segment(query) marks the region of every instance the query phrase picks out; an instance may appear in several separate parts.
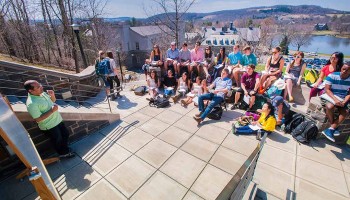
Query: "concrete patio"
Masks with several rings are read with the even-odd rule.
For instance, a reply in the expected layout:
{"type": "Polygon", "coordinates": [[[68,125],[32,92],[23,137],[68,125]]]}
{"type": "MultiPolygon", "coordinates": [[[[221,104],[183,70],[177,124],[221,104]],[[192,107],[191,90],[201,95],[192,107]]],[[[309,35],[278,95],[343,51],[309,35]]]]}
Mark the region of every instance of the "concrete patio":
{"type": "MultiPolygon", "coordinates": [[[[231,133],[231,125],[234,119],[243,114],[237,111],[225,111],[220,121],[206,120],[198,127],[192,116],[199,111],[192,105],[187,108],[183,108],[178,104],[173,104],[168,108],[160,109],[149,107],[145,97],[136,96],[127,89],[133,84],[143,85],[145,81],[129,83],[123,93],[124,97],[112,103],[114,112],[121,114],[121,120],[107,127],[101,131],[94,133],[71,145],[72,149],[78,154],[75,158],[58,162],[47,167],[50,174],[62,199],[130,199],[134,200],[179,199],[191,200],[198,199],[216,199],[237,171],[254,149],[258,143],[254,136],[236,136],[231,133]]],[[[350,199],[350,152],[348,148],[334,145],[324,139],[313,142],[308,146],[298,144],[291,136],[280,133],[273,133],[267,139],[261,155],[251,187],[255,185],[259,188],[258,195],[261,199],[350,199]]],[[[29,180],[19,181],[11,177],[0,183],[1,199],[39,199],[29,180]]]]}

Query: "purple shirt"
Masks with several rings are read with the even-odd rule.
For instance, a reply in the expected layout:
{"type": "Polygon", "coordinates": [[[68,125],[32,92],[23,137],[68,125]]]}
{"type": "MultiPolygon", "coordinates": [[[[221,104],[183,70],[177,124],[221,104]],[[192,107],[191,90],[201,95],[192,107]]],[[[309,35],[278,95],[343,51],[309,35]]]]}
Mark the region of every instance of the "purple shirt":
{"type": "Polygon", "coordinates": [[[257,72],[253,72],[252,75],[247,74],[249,73],[244,73],[241,78],[241,83],[244,84],[246,89],[249,90],[253,90],[255,86],[256,82],[256,81],[259,77],[259,74],[257,72]]]}

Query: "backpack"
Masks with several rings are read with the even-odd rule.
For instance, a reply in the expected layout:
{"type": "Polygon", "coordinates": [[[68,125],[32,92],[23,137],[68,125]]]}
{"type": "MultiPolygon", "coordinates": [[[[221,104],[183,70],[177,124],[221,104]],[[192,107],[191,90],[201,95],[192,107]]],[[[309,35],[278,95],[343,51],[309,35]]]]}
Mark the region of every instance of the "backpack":
{"type": "Polygon", "coordinates": [[[110,63],[109,59],[106,58],[102,60],[98,63],[97,67],[96,74],[101,75],[109,75],[107,74],[113,73],[113,71],[110,66],[110,63]]]}
{"type": "Polygon", "coordinates": [[[221,106],[217,106],[212,109],[212,111],[206,116],[210,119],[217,120],[220,120],[223,113],[223,108],[222,110],[221,106]]]}
{"type": "Polygon", "coordinates": [[[308,70],[310,71],[305,72],[304,76],[305,82],[308,81],[312,84],[316,82],[319,77],[318,72],[316,70],[312,69],[308,70]]]}
{"type": "Polygon", "coordinates": [[[146,87],[144,86],[140,86],[134,89],[134,94],[139,96],[143,96],[146,92],[146,87]]]}
{"type": "Polygon", "coordinates": [[[318,129],[314,122],[310,121],[304,121],[295,128],[291,133],[294,139],[301,143],[309,143],[311,139],[316,139],[316,138],[318,134],[318,129]]]}
{"type": "Polygon", "coordinates": [[[169,106],[170,104],[169,100],[167,98],[161,97],[158,96],[154,101],[150,101],[149,104],[149,106],[152,106],[158,108],[164,108],[169,106]]]}
{"type": "Polygon", "coordinates": [[[281,96],[282,92],[283,91],[277,88],[279,87],[272,85],[267,91],[266,93],[269,98],[272,99],[277,96],[281,96]]]}
{"type": "Polygon", "coordinates": [[[293,115],[292,119],[288,122],[287,121],[284,129],[285,134],[286,133],[290,133],[300,124],[305,120],[305,117],[301,114],[297,113],[293,115]]]}

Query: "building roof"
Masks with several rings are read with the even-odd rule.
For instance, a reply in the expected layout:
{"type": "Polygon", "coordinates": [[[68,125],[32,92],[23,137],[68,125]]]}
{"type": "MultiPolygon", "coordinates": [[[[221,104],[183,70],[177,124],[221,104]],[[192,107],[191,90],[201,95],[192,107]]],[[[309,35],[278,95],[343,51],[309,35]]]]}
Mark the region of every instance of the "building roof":
{"type": "Polygon", "coordinates": [[[153,26],[146,26],[130,27],[131,30],[137,33],[142,36],[149,36],[162,33],[165,31],[170,31],[170,30],[167,26],[163,25],[158,25],[160,26],[155,25],[153,26]]]}
{"type": "Polygon", "coordinates": [[[235,35],[230,34],[226,35],[211,35],[206,38],[202,43],[201,45],[219,46],[231,46],[235,45],[238,41],[239,39],[239,35],[235,35]]]}
{"type": "Polygon", "coordinates": [[[237,28],[238,33],[241,37],[244,41],[245,40],[249,42],[258,42],[260,39],[260,30],[261,32],[260,28],[237,28]]]}

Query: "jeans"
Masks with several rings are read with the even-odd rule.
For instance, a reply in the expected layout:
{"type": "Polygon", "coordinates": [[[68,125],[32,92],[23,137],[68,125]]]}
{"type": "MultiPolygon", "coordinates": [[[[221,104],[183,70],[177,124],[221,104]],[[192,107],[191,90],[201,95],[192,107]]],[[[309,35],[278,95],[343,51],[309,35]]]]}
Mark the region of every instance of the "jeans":
{"type": "Polygon", "coordinates": [[[240,126],[242,127],[238,127],[236,130],[236,133],[239,134],[244,134],[242,135],[248,134],[246,135],[251,134],[255,134],[257,133],[257,129],[256,131],[252,130],[249,126],[240,126]]]}
{"type": "Polygon", "coordinates": [[[224,99],[222,97],[215,95],[217,94],[210,93],[206,93],[208,94],[204,94],[198,97],[198,103],[199,111],[202,112],[201,116],[200,116],[203,121],[206,117],[215,106],[221,103],[224,99]],[[204,100],[211,100],[211,101],[208,106],[207,106],[204,111],[204,100]]]}
{"type": "Polygon", "coordinates": [[[50,139],[54,146],[54,147],[58,154],[63,155],[67,154],[69,152],[68,143],[69,133],[63,122],[61,122],[61,123],[54,127],[48,130],[43,130],[44,133],[49,136],[50,139]]]}

